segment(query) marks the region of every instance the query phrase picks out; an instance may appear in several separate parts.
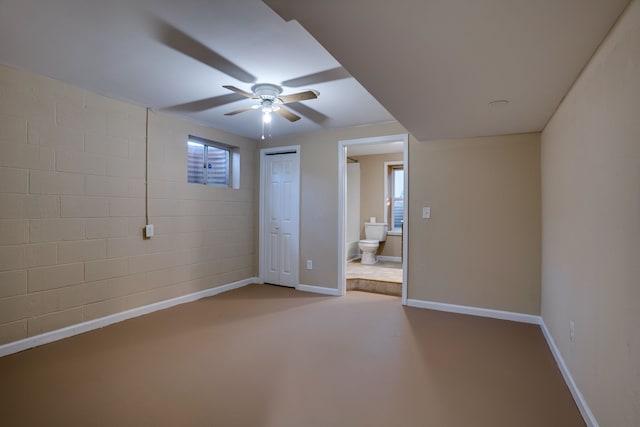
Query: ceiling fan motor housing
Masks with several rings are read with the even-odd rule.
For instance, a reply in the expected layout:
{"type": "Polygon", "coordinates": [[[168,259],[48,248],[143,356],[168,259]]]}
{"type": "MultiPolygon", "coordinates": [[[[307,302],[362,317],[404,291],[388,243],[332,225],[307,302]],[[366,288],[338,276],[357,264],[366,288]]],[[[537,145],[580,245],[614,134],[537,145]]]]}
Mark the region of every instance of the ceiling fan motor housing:
{"type": "Polygon", "coordinates": [[[282,87],[272,84],[266,84],[257,84],[252,86],[251,90],[256,96],[262,100],[269,100],[274,101],[282,92],[282,87]]]}

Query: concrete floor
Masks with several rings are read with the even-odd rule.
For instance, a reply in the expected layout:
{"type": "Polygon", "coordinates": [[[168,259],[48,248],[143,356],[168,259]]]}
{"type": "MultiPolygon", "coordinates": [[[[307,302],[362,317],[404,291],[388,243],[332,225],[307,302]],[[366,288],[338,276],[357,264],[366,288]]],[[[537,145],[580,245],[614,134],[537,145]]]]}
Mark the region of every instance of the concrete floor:
{"type": "Polygon", "coordinates": [[[348,427],[429,426],[454,427],[538,427],[543,426],[584,427],[584,423],[538,326],[534,325],[401,306],[397,297],[352,291],[343,297],[316,295],[276,286],[250,285],[243,288],[157,312],[12,355],[0,358],[0,426],[101,426],[348,427]]]}

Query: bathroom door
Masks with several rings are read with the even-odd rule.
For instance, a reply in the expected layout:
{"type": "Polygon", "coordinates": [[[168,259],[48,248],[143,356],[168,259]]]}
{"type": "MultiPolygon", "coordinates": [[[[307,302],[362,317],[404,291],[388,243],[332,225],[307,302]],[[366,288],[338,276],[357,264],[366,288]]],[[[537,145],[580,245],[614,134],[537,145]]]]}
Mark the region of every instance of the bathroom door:
{"type": "Polygon", "coordinates": [[[288,153],[284,154],[266,154],[263,180],[264,186],[264,237],[264,281],[268,283],[295,287],[298,283],[299,241],[299,158],[297,153],[288,153]]]}

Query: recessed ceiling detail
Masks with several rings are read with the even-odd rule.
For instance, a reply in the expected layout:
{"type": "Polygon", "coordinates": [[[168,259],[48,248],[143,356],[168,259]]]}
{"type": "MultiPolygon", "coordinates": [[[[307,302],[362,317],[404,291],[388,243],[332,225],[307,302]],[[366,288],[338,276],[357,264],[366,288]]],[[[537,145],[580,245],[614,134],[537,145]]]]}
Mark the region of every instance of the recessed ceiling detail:
{"type": "Polygon", "coordinates": [[[494,108],[499,108],[506,107],[509,103],[509,101],[508,100],[500,99],[499,100],[495,100],[491,101],[488,103],[489,107],[494,108]]]}
{"type": "Polygon", "coordinates": [[[403,125],[419,140],[467,137],[541,131],[587,62],[627,4],[628,0],[497,0],[487,1],[465,0],[371,1],[264,0],[286,20],[297,20],[403,125]],[[486,103],[496,95],[511,101],[498,117],[486,103]]]}

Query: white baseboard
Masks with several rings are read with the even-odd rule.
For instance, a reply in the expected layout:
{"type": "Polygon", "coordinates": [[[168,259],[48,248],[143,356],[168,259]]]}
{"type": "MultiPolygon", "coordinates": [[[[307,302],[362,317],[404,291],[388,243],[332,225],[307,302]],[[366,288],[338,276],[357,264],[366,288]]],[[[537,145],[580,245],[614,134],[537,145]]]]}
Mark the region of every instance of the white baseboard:
{"type": "Polygon", "coordinates": [[[298,284],[296,287],[297,290],[301,291],[321,294],[326,295],[336,296],[340,296],[340,292],[338,289],[319,286],[306,285],[302,284],[298,284]]]}
{"type": "Polygon", "coordinates": [[[385,256],[377,256],[377,259],[380,261],[385,261],[402,263],[402,259],[401,257],[385,256]]]}
{"type": "Polygon", "coordinates": [[[108,316],[73,325],[67,327],[6,344],[0,346],[0,357],[19,352],[31,348],[93,330],[136,317],[178,305],[194,301],[211,296],[242,287],[252,283],[256,283],[257,278],[250,278],[235,282],[213,288],[159,302],[113,314],[108,316]]]}
{"type": "Polygon", "coordinates": [[[555,342],[542,318],[541,317],[540,326],[544,336],[568,387],[587,426],[588,427],[600,427],[595,417],[589,407],[584,397],[577,386],[555,342]]]}
{"type": "Polygon", "coordinates": [[[540,324],[541,320],[540,316],[521,313],[497,310],[459,305],[428,301],[413,299],[407,299],[407,305],[412,307],[423,308],[441,311],[485,317],[514,321],[518,322],[536,324],[540,324]]]}

